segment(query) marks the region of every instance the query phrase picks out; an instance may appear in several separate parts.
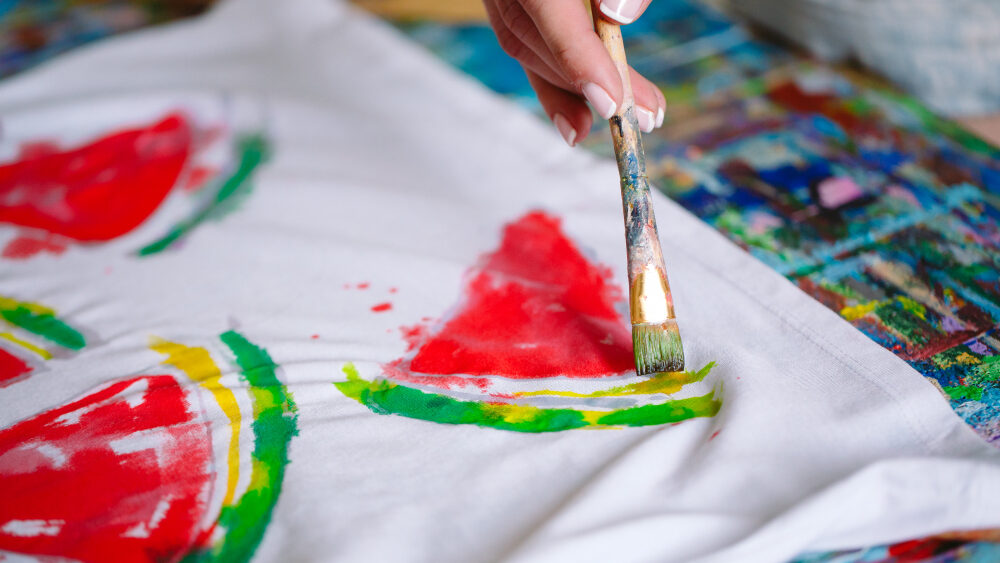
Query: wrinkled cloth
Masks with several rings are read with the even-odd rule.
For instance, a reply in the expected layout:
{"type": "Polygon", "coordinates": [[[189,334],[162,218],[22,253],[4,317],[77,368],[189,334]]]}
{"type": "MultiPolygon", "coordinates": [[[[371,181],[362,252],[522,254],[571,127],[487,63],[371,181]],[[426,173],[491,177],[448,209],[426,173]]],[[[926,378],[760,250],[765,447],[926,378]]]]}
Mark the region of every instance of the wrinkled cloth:
{"type": "MultiPolygon", "coordinates": [[[[249,423],[275,404],[247,393],[256,376],[271,365],[229,331],[267,351],[279,383],[261,382],[261,389],[288,388],[281,420],[295,422],[282,472],[267,472],[276,503],[258,521],[259,544],[247,549],[258,561],[571,561],[781,561],[802,552],[886,543],[948,531],[1000,527],[1000,453],[983,442],[953,413],[937,390],[912,368],[675,204],[654,192],[655,209],[689,367],[716,363],[706,384],[722,397],[719,413],[666,424],[530,434],[467,424],[442,424],[367,408],[335,387],[352,368],[369,381],[387,374],[385,366],[410,353],[398,328],[447,317],[463,303],[462,292],[481,256],[497,249],[504,227],[536,209],[554,217],[588,261],[608,266],[614,283],[625,293],[622,216],[616,164],[564,146],[554,130],[443,66],[381,24],[340,4],[311,0],[276,3],[247,0],[224,3],[205,18],[110,40],[27,73],[0,87],[0,108],[9,140],[52,137],[72,146],[110,127],[149,122],[176,106],[193,120],[227,123],[209,137],[248,127],[268,137],[270,157],[253,173],[252,188],[233,208],[190,231],[182,243],[143,257],[134,251],[187,217],[179,192],[134,230],[103,244],[84,245],[3,265],[0,294],[49,306],[88,338],[85,348],[55,356],[28,377],[1,388],[0,428],[7,429],[133,376],[165,374],[186,382],[181,358],[165,363],[174,343],[205,349],[222,371],[218,384],[234,391],[233,405],[242,413],[237,461],[226,461],[234,440],[218,386],[204,386],[205,371],[183,384],[189,415],[210,430],[209,463],[191,454],[187,469],[217,484],[204,492],[192,538],[217,523],[206,542],[225,540],[239,525],[219,516],[232,472],[234,499],[256,484],[248,477],[266,458],[249,454],[268,437],[249,423]]],[[[87,524],[57,515],[2,529],[0,550],[27,534],[46,542],[73,527],[97,534],[122,513],[99,513],[87,524]]],[[[184,454],[130,437],[111,448],[120,455],[160,447],[158,459],[184,454]]],[[[77,461],[68,447],[66,459],[48,458],[31,467],[72,472],[77,461]]],[[[23,463],[0,464],[5,478],[31,471],[23,463]]],[[[153,519],[126,535],[140,547],[153,519]]],[[[132,410],[153,395],[124,395],[132,410]]],[[[23,494],[43,498],[51,480],[23,494]]],[[[88,425],[86,411],[63,424],[88,425]]],[[[586,380],[558,380],[572,391],[586,380]]],[[[29,439],[9,447],[38,449],[29,439]]],[[[176,544],[173,557],[195,548],[176,544]]]]}

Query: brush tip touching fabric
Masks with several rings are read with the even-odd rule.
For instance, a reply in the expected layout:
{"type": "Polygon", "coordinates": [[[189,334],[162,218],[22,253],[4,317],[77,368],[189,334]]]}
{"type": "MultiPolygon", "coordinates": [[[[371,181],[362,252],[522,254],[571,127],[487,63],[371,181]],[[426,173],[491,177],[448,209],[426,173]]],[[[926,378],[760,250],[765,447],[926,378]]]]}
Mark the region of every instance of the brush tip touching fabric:
{"type": "Polygon", "coordinates": [[[632,325],[632,332],[634,352],[637,375],[650,375],[663,372],[679,372],[684,370],[684,353],[678,326],[675,320],[670,319],[662,323],[657,324],[647,323],[632,325]]]}

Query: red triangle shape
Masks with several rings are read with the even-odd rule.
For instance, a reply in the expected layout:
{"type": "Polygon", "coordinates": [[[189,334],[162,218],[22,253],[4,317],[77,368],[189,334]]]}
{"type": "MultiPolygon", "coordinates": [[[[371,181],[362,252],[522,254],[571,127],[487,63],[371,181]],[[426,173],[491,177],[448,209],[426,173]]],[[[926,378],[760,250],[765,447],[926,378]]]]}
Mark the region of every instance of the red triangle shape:
{"type": "Polygon", "coordinates": [[[590,261],[562,231],[559,219],[536,210],[505,226],[500,247],[481,257],[478,265],[469,273],[462,301],[457,311],[438,332],[413,343],[417,351],[407,366],[411,372],[440,375],[458,374],[503,376],[508,378],[593,377],[620,374],[634,369],[630,329],[614,305],[623,299],[620,289],[612,283],[611,269],[590,261]]]}

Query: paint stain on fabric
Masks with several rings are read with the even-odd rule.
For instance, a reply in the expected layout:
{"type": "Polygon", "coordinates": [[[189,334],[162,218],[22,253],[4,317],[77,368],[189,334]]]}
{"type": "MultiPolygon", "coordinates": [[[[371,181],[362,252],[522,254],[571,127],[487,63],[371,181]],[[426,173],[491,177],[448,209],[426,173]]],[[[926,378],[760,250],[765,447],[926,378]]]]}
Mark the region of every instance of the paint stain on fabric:
{"type": "Polygon", "coordinates": [[[392,309],[392,304],[389,302],[383,302],[370,307],[371,311],[378,313],[388,311],[392,309]]]}
{"type": "Polygon", "coordinates": [[[85,346],[86,340],[81,333],[57,317],[54,310],[39,304],[25,301],[20,301],[0,295],[0,318],[12,325],[31,333],[42,337],[54,343],[71,350],[80,350],[85,346]]]}
{"type": "Polygon", "coordinates": [[[242,381],[247,387],[253,406],[252,440],[253,448],[250,458],[250,474],[247,489],[230,504],[223,505],[215,523],[201,534],[195,547],[184,557],[183,561],[249,561],[263,538],[282,490],[291,441],[298,433],[297,407],[290,391],[277,377],[277,366],[265,349],[256,345],[236,331],[228,331],[219,338],[233,355],[242,381]]]}
{"type": "MultiPolygon", "coordinates": [[[[0,221],[82,242],[107,241],[131,232],[156,210],[175,184],[192,149],[192,128],[181,113],[173,113],[150,125],[113,132],[78,148],[65,149],[49,144],[37,143],[23,149],[21,159],[0,166],[0,221]]],[[[53,247],[47,243],[31,243],[16,238],[3,255],[20,259],[53,247]]]]}
{"type": "Polygon", "coordinates": [[[702,383],[715,363],[693,372],[661,373],[649,378],[635,376],[629,326],[616,308],[623,296],[608,268],[591,262],[563,232],[559,219],[535,210],[504,227],[499,248],[482,256],[466,276],[466,286],[458,306],[448,319],[436,322],[425,316],[419,324],[400,328],[407,345],[407,355],[382,366],[381,378],[363,379],[351,363],[343,368],[348,380],[335,383],[341,392],[379,414],[392,414],[446,424],[468,424],[521,432],[548,432],[582,428],[604,428],[674,423],[694,417],[712,416],[722,407],[718,391],[707,386],[699,396],[684,387],[702,383]]]}
{"type": "Polygon", "coordinates": [[[18,380],[32,371],[31,366],[18,357],[8,352],[0,347],[0,388],[8,385],[18,380]]]}
{"type": "Polygon", "coordinates": [[[353,365],[347,364],[343,369],[348,380],[334,383],[344,395],[356,400],[377,414],[392,414],[444,424],[471,424],[503,430],[534,433],[551,432],[583,428],[605,428],[658,425],[678,422],[692,418],[714,416],[722,405],[713,391],[705,395],[628,408],[607,411],[566,408],[543,408],[527,405],[477,401],[464,401],[441,394],[425,392],[385,380],[370,381],[361,378],[353,365]]]}
{"type": "Polygon", "coordinates": [[[254,170],[268,159],[270,152],[270,147],[265,137],[261,135],[248,135],[238,140],[236,146],[238,161],[236,168],[220,185],[215,194],[199,209],[189,217],[173,227],[161,238],[139,249],[138,256],[147,256],[157,254],[179,243],[200,225],[209,220],[219,218],[232,210],[241,198],[249,193],[251,186],[250,182],[254,170]]]}
{"type": "Polygon", "coordinates": [[[189,404],[184,386],[170,375],[148,375],[116,381],[70,403],[22,421],[0,432],[0,521],[6,523],[0,531],[0,551],[82,560],[107,560],[124,561],[175,560],[191,546],[211,488],[211,435],[205,423],[199,421],[189,404]]]}
{"type": "Polygon", "coordinates": [[[532,212],[505,227],[499,248],[481,258],[466,287],[464,298],[457,311],[434,336],[421,344],[408,367],[413,372],[429,374],[491,374],[514,378],[531,378],[556,376],[587,377],[624,373],[634,368],[630,332],[613,305],[623,298],[620,289],[611,282],[611,269],[591,263],[562,231],[559,220],[542,212],[532,212]]]}

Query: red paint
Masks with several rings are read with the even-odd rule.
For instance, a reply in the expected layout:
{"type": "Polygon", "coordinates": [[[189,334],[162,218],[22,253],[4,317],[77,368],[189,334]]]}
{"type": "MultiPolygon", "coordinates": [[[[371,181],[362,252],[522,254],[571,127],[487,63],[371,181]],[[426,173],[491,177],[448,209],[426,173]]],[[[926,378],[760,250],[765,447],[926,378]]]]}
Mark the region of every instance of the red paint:
{"type": "Polygon", "coordinates": [[[414,373],[406,360],[401,358],[382,366],[384,374],[393,379],[419,385],[430,386],[447,389],[470,387],[476,387],[484,391],[490,386],[489,378],[479,377],[468,377],[460,375],[429,375],[414,373]]]}
{"type": "Polygon", "coordinates": [[[395,363],[394,370],[443,375],[498,375],[511,378],[533,378],[559,376],[590,377],[620,374],[634,369],[630,329],[613,305],[622,299],[621,290],[611,282],[611,270],[588,260],[562,231],[559,220],[541,212],[532,212],[505,227],[500,248],[480,258],[479,265],[470,272],[464,298],[457,311],[436,334],[424,338],[410,363],[395,363]]]}
{"type": "Polygon", "coordinates": [[[388,291],[390,294],[394,294],[397,293],[398,289],[395,287],[390,287],[388,291]]]}
{"type": "Polygon", "coordinates": [[[23,376],[31,372],[32,368],[25,362],[2,348],[0,348],[0,387],[8,385],[23,376]]]}
{"type": "Polygon", "coordinates": [[[79,241],[108,241],[131,231],[155,211],[174,185],[191,151],[192,129],[181,114],[174,113],[151,125],[123,130],[107,135],[78,148],[63,150],[44,143],[36,143],[24,148],[20,160],[0,166],[0,221],[64,236],[79,241]]]}
{"type": "Polygon", "coordinates": [[[947,553],[961,546],[965,542],[950,540],[946,540],[934,538],[925,538],[914,540],[906,541],[895,544],[889,546],[888,552],[893,561],[900,563],[915,563],[921,561],[926,561],[936,556],[947,553]]]}
{"type": "Polygon", "coordinates": [[[190,171],[182,188],[186,191],[193,192],[202,188],[208,181],[210,179],[215,176],[218,171],[214,168],[205,166],[197,166],[190,171]]]}
{"type": "Polygon", "coordinates": [[[712,441],[713,440],[720,434],[721,430],[717,430],[711,434],[708,440],[708,441],[712,441]]]}
{"type": "Polygon", "coordinates": [[[319,334],[312,334],[310,338],[316,340],[314,339],[319,339],[319,334]]]}
{"type": "Polygon", "coordinates": [[[370,286],[370,282],[363,282],[356,285],[357,289],[361,290],[365,290],[369,288],[370,286]]]}
{"type": "Polygon", "coordinates": [[[392,309],[392,304],[389,302],[383,302],[371,307],[372,312],[383,312],[388,311],[392,309]]]}
{"type": "Polygon", "coordinates": [[[207,426],[196,419],[187,401],[185,388],[170,375],[136,377],[116,382],[75,401],[30,418],[0,432],[0,521],[8,524],[12,520],[39,520],[51,523],[50,534],[21,536],[0,528],[0,550],[90,561],[130,561],[175,560],[185,553],[195,539],[211,488],[211,438],[207,426]]]}
{"type": "Polygon", "coordinates": [[[847,107],[844,101],[833,94],[818,92],[807,92],[801,89],[795,81],[791,80],[772,88],[767,95],[774,102],[794,112],[822,114],[838,124],[850,135],[860,134],[864,133],[881,138],[876,120],[868,119],[864,116],[858,115],[847,107]]]}
{"type": "Polygon", "coordinates": [[[47,252],[56,255],[61,255],[67,248],[66,241],[50,235],[34,236],[39,233],[32,233],[17,236],[9,242],[0,254],[5,258],[20,259],[28,258],[41,253],[47,252]]]}

